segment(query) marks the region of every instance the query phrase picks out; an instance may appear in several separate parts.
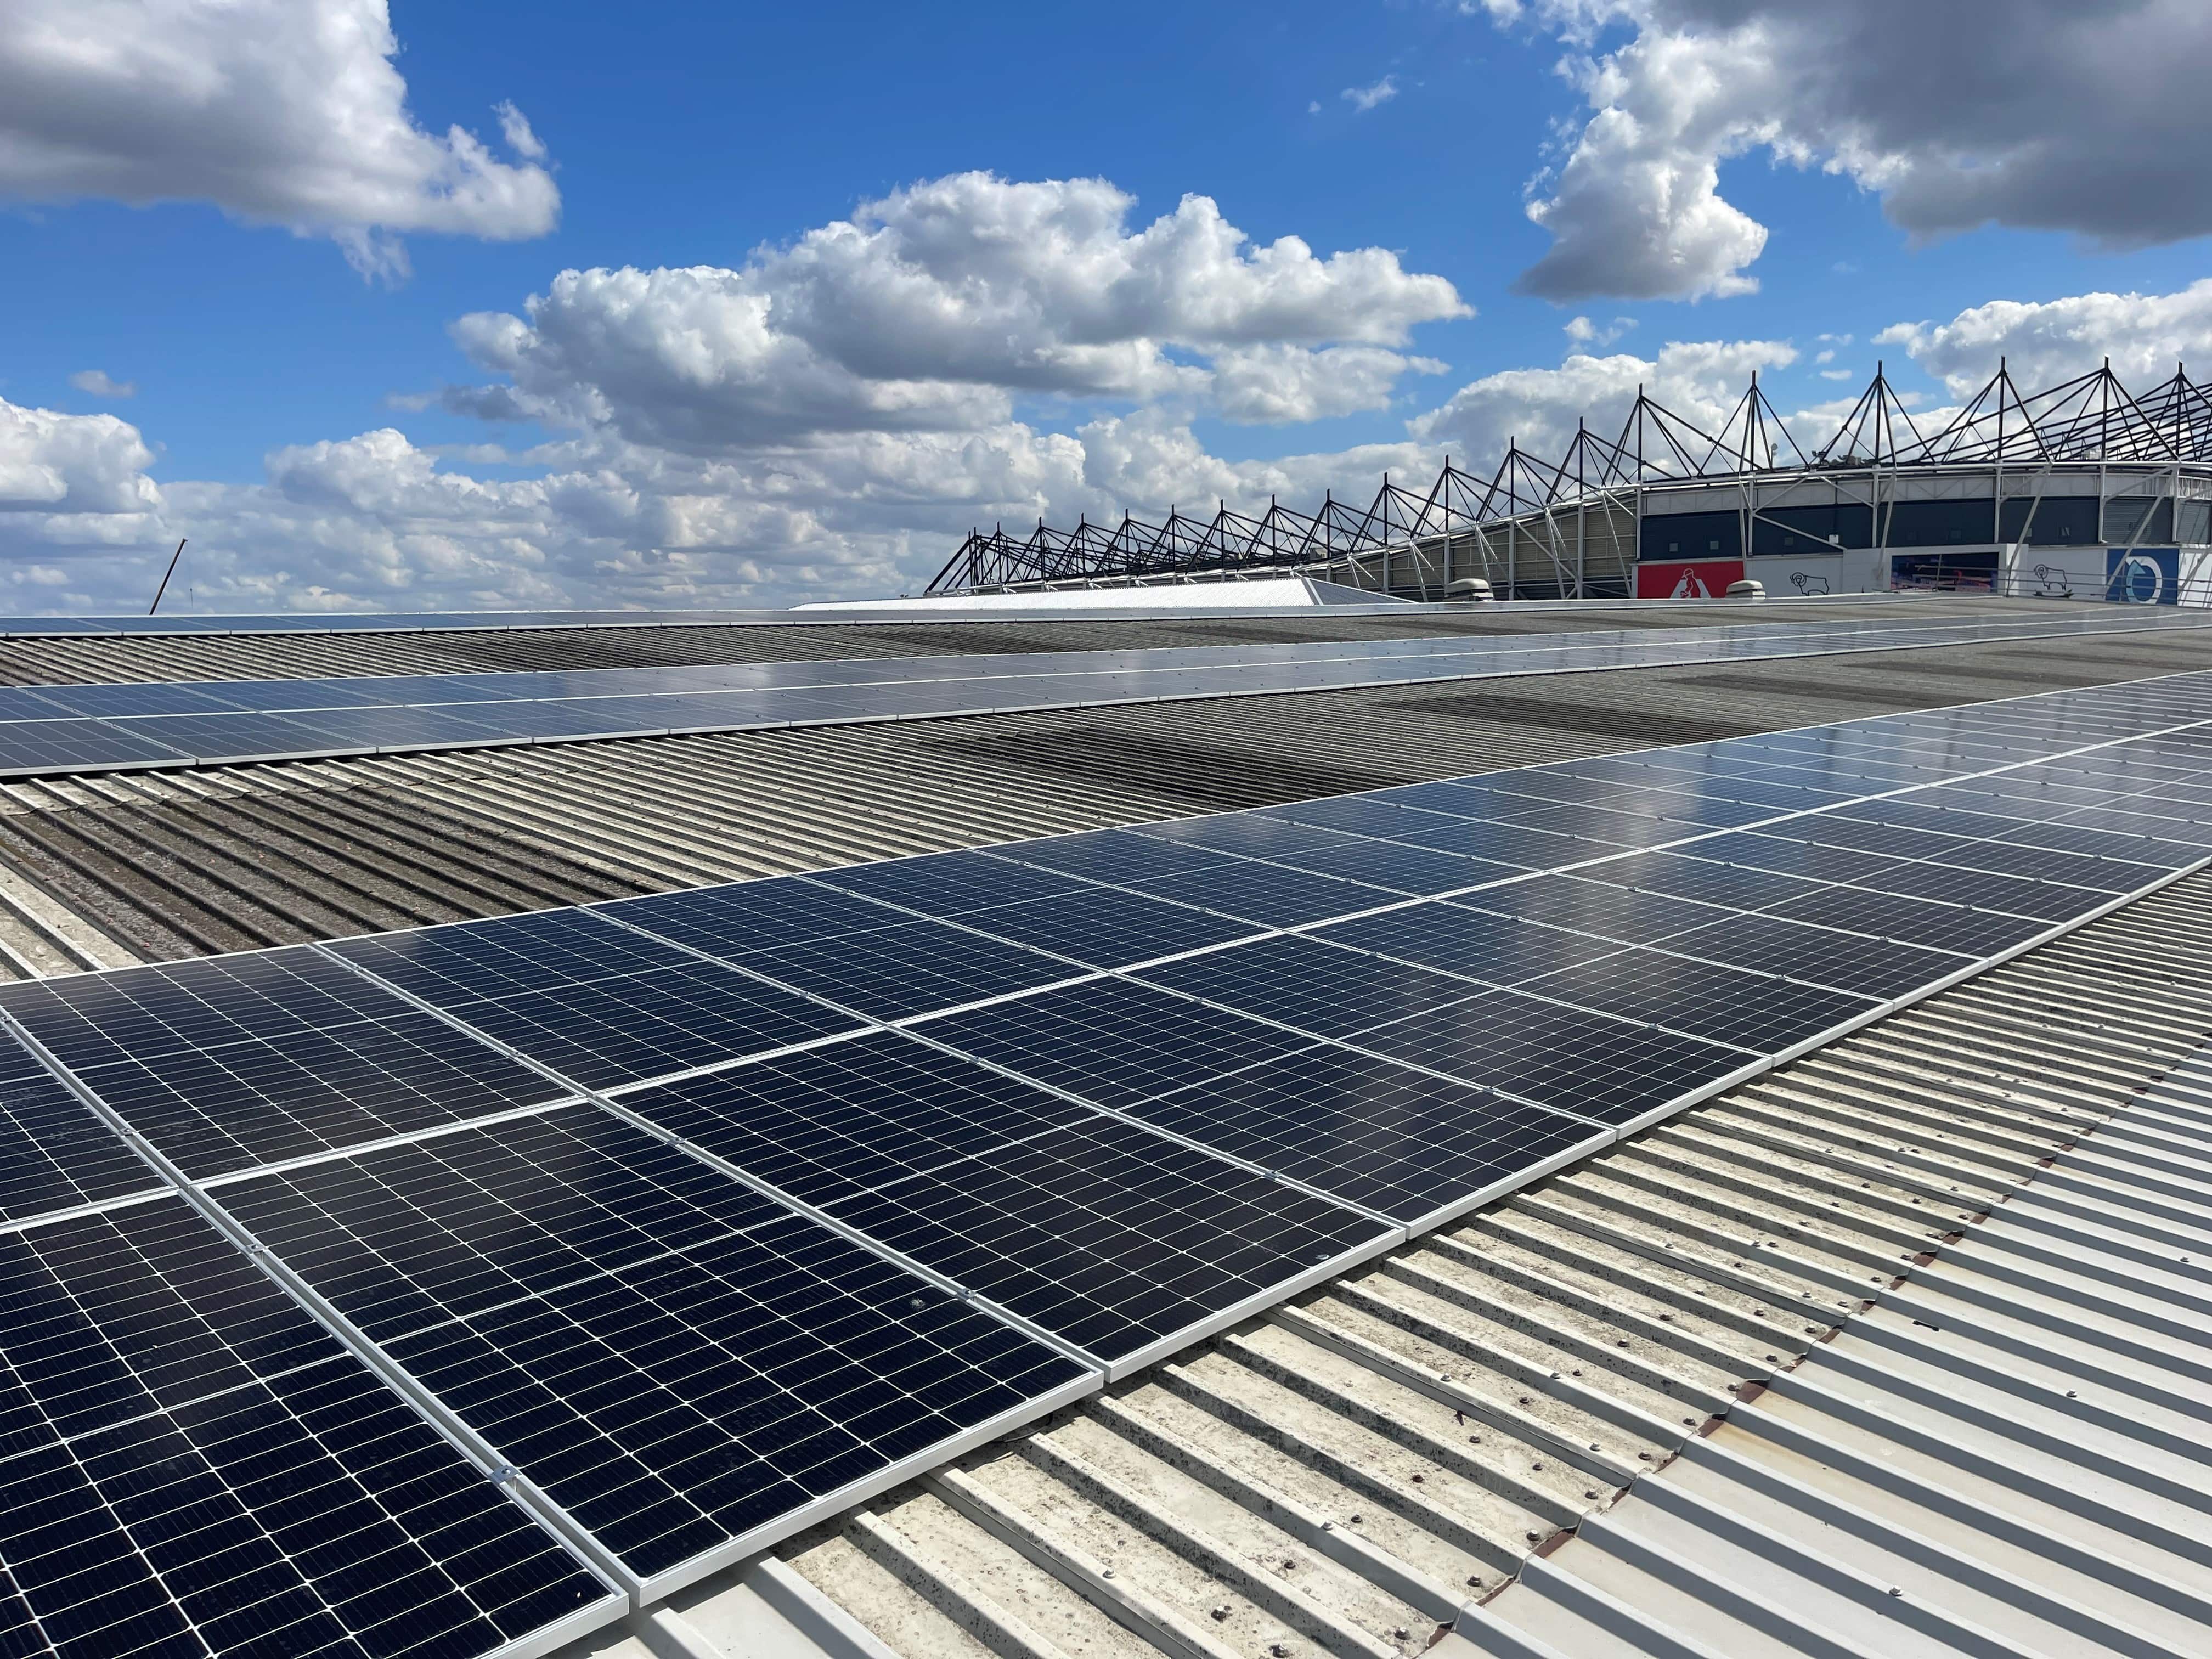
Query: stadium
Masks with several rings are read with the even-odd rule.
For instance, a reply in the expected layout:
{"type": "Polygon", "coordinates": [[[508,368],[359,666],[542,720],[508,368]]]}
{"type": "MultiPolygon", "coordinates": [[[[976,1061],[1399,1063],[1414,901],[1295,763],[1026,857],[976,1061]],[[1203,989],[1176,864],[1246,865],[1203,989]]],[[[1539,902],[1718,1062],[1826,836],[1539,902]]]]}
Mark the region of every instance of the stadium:
{"type": "Polygon", "coordinates": [[[1753,379],[1718,433],[1708,433],[1639,391],[1623,426],[1610,437],[1584,426],[1555,461],[1513,446],[1486,479],[1448,464],[1425,490],[1387,480],[1365,505],[1329,497],[1309,513],[1273,502],[1256,517],[1222,507],[1207,520],[1171,513],[1164,520],[972,532],[929,586],[933,594],[1218,580],[1289,571],[1413,599],[1718,597],[1746,578],[1777,596],[1926,589],[2201,605],[2212,599],[2212,398],[2182,370],[2142,395],[2131,394],[2106,366],[2043,391],[2024,393],[2003,366],[1963,407],[1923,432],[1880,369],[1836,429],[1821,440],[1792,433],[1753,379]]]}

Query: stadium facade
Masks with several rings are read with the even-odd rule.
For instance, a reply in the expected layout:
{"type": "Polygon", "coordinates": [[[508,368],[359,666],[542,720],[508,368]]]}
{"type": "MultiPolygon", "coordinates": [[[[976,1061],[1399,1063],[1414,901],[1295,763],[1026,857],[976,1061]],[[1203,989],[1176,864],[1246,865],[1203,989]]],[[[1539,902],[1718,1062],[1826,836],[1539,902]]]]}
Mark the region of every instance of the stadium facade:
{"type": "Polygon", "coordinates": [[[1222,506],[1207,520],[1172,512],[1163,520],[972,532],[930,585],[931,594],[1228,580],[1292,571],[1413,599],[1505,599],[1718,597],[1747,576],[1778,596],[1922,588],[2202,606],[2212,598],[2212,394],[2181,369],[2145,395],[2130,393],[2106,364],[2043,392],[2023,393],[2006,367],[1936,429],[1923,433],[1881,369],[1830,438],[1809,450],[1793,434],[1754,378],[1717,435],[1642,392],[1613,438],[1583,427],[1556,462],[1513,445],[1487,479],[1448,463],[1425,491],[1386,480],[1364,507],[1330,495],[1311,513],[1273,502],[1256,518],[1222,506]]]}

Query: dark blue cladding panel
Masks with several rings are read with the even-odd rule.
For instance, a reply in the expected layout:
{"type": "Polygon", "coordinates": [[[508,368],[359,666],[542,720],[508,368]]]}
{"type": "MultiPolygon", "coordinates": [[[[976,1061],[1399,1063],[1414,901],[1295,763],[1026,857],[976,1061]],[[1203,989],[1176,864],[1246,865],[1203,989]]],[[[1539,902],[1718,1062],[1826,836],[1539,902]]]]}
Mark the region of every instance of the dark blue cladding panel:
{"type": "Polygon", "coordinates": [[[888,1261],[593,1108],[574,1108],[225,1187],[222,1200],[323,1292],[364,1321],[399,1362],[641,1575],[658,1574],[1082,1378],[1075,1363],[888,1261]]]}
{"type": "Polygon", "coordinates": [[[900,1034],[886,1033],[624,1096],[623,1106],[889,1244],[916,1261],[1103,1358],[1121,1358],[1379,1235],[1371,1224],[1241,1169],[900,1034]]]}
{"type": "Polygon", "coordinates": [[[173,1200],[46,1224],[0,1240],[0,1558],[13,1593],[0,1601],[0,1626],[18,1652],[100,1659],[128,1654],[246,1659],[471,1659],[605,1598],[604,1588],[206,1223],[173,1200]]]}
{"type": "Polygon", "coordinates": [[[1318,1045],[1207,1082],[1136,1103],[1126,1109],[1137,1117],[1404,1222],[1413,1223],[1576,1147],[1596,1145],[1610,1137],[1585,1121],[1498,1097],[1491,1091],[1342,1048],[1318,1045]]]}
{"type": "Polygon", "coordinates": [[[202,1177],[556,1098],[561,1086],[305,946],[0,987],[0,1005],[113,1109],[192,1177],[202,1177]]]}
{"type": "Polygon", "coordinates": [[[342,942],[332,950],[585,1088],[608,1088],[858,1029],[860,1019],[588,911],[567,909],[342,942]]]}

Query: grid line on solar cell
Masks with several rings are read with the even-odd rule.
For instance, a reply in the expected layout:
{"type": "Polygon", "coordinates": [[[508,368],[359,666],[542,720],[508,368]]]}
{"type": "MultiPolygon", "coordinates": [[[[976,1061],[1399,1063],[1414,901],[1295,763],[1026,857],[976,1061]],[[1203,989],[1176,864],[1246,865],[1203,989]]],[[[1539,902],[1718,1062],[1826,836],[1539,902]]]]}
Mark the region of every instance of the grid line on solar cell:
{"type": "Polygon", "coordinates": [[[51,1650],[70,1659],[106,1659],[125,1653],[366,1659],[470,1659],[605,1599],[609,1592],[202,1218],[175,1201],[50,1224],[0,1240],[0,1294],[12,1310],[0,1336],[0,1564],[51,1650]]]}
{"type": "Polygon", "coordinates": [[[964,913],[963,925],[1092,967],[1109,967],[1164,957],[1256,934],[1256,926],[1173,902],[1116,888],[1099,887],[1085,891],[964,913]]]}
{"type": "Polygon", "coordinates": [[[1224,1161],[900,1033],[889,1033],[623,1096],[622,1105],[1056,1335],[1108,1360],[1122,1358],[1376,1235],[1371,1224],[1224,1161]]]}
{"type": "Polygon", "coordinates": [[[1638,947],[1524,982],[1521,991],[1762,1054],[1778,1054],[1801,1041],[1872,1012],[1878,1005],[1874,999],[1638,947]]]}
{"type": "Polygon", "coordinates": [[[325,948],[585,1088],[605,1088],[859,1029],[854,1018],[589,911],[548,912],[341,942],[325,948]]]}
{"type": "Polygon", "coordinates": [[[1309,936],[1290,934],[1138,971],[1133,977],[1326,1037],[1346,1037],[1391,1019],[1480,995],[1484,986],[1419,966],[1388,960],[1309,936]]]}
{"type": "Polygon", "coordinates": [[[306,946],[0,987],[0,1006],[112,1109],[191,1177],[209,1176],[559,1097],[565,1091],[530,1069],[306,946]]]}

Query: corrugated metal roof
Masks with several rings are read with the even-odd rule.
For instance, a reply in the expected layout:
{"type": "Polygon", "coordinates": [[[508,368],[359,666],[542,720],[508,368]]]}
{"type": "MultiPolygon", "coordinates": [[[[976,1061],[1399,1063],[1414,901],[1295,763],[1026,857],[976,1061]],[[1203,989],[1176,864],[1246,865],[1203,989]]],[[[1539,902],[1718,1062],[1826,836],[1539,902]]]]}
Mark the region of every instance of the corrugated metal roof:
{"type": "Polygon", "coordinates": [[[603,1656],[791,1653],[1006,1659],[1304,1659],[1304,1656],[1692,1656],[2196,1654],[2212,1606],[2206,1298],[2212,1069],[2197,1047],[2212,1024],[2212,877],[2197,876],[1732,1092],[951,1468],[575,1650],[603,1656]]]}
{"type": "Polygon", "coordinates": [[[572,748],[286,763],[0,786],[0,957],[21,971],[60,971],[437,921],[1071,830],[1352,791],[1582,754],[1687,741],[2202,666],[2207,648],[2203,634],[2017,643],[1789,662],[1616,672],[1528,682],[1468,683],[869,726],[619,742],[572,748]]]}

